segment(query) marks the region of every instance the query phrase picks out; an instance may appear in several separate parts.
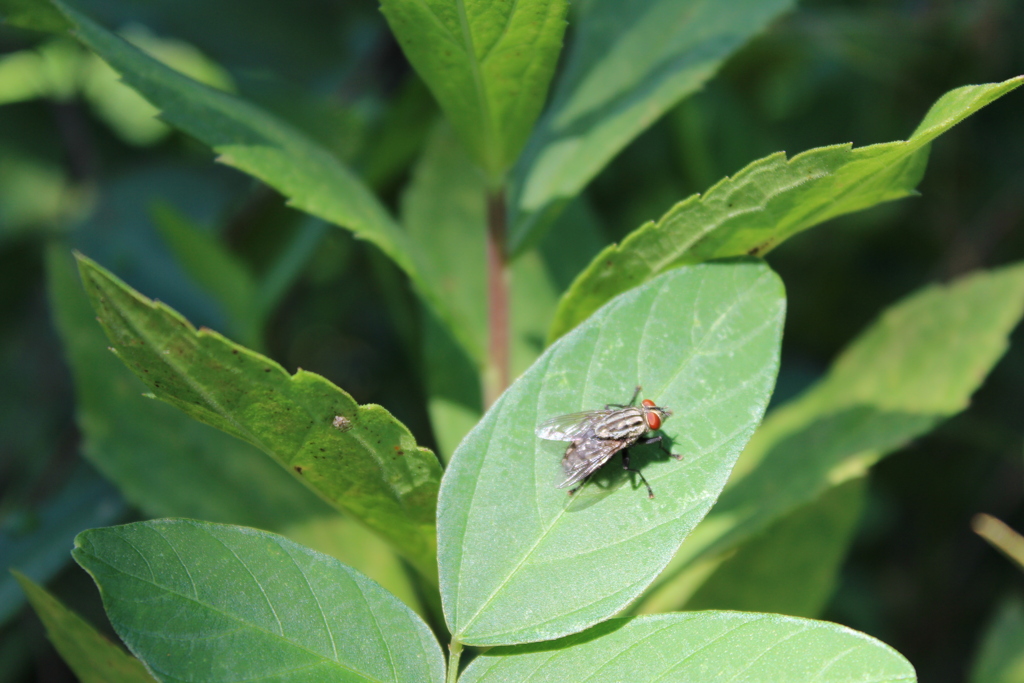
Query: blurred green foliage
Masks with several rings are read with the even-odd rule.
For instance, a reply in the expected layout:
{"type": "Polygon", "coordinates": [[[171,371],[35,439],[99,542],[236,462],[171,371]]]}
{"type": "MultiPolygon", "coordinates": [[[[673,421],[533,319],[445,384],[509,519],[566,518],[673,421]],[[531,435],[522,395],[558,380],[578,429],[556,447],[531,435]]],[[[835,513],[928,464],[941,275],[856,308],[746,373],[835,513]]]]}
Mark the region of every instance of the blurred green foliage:
{"type": "MultiPolygon", "coordinates": [[[[152,118],[152,107],[120,83],[102,62],[67,39],[0,25],[0,467],[0,533],[28,545],[54,512],[85,504],[75,518],[83,527],[160,513],[129,495],[129,505],[93,476],[83,481],[74,390],[47,296],[46,251],[78,247],[147,295],[169,303],[196,324],[236,333],[287,368],[320,372],[362,403],[384,404],[423,443],[449,454],[462,434],[432,433],[428,410],[459,410],[465,431],[475,418],[458,386],[440,391],[424,367],[446,358],[446,338],[420,348],[421,329],[431,330],[401,273],[369,244],[311,223],[273,191],[236,171],[212,164],[211,151],[152,118]],[[202,281],[180,256],[185,244],[217,244],[221,282],[202,281]]],[[[586,217],[586,233],[563,245],[553,229],[540,253],[561,290],[597,250],[761,156],[845,142],[858,146],[906,138],[937,96],[962,84],[1000,81],[1024,72],[1024,4],[1010,0],[939,2],[809,0],[772,25],[726,63],[721,75],[668,112],[605,167],[569,211],[586,217]]],[[[973,513],[990,512],[1018,529],[1024,527],[1024,471],[1021,418],[1024,408],[1024,335],[1018,330],[1006,354],[964,412],[872,469],[851,550],[819,615],[881,638],[907,656],[923,681],[993,680],[1000,644],[1019,640],[1019,572],[969,531],[973,513]]],[[[374,2],[239,0],[82,0],[82,9],[171,66],[258,103],[343,159],[399,215],[400,196],[410,180],[423,191],[429,156],[442,154],[436,104],[406,62],[374,2]]],[[[932,281],[1024,259],[1024,127],[1018,93],[970,118],[934,143],[921,195],[841,218],[787,242],[767,258],[786,283],[788,310],[776,405],[820,378],[834,357],[885,307],[932,281]]],[[[0,631],[0,682],[71,679],[17,596],[0,631]]],[[[33,576],[95,624],[105,619],[80,570],[57,564],[33,576]]],[[[397,560],[381,548],[378,563],[404,601],[417,600],[397,560]]],[[[540,347],[544,330],[525,321],[523,338],[540,347]]],[[[700,597],[714,607],[712,584],[700,597]]],[[[318,546],[309,529],[302,542],[318,546]]]]}

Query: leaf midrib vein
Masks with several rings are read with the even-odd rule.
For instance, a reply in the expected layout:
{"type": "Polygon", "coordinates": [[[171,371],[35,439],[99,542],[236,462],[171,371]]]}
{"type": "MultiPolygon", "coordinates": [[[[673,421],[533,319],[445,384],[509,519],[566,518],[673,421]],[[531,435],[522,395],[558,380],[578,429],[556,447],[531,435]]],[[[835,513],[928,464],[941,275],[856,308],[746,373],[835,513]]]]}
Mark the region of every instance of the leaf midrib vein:
{"type": "MultiPolygon", "coordinates": [[[[532,555],[554,527],[558,521],[567,511],[567,507],[562,507],[517,564],[512,568],[501,582],[482,603],[475,613],[465,624],[456,636],[464,634],[467,630],[484,611],[502,589],[518,572],[523,565],[532,555]]],[[[580,396],[585,396],[588,391],[601,338],[607,326],[601,326],[593,346],[583,390],[580,396]]],[[[608,314],[610,316],[623,305],[621,299],[608,314]]],[[[535,417],[535,422],[540,417],[538,413],[535,417]]],[[[463,545],[465,542],[465,536],[463,536],[463,545]]]]}
{"type": "MultiPolygon", "coordinates": [[[[554,527],[557,522],[567,512],[567,507],[563,507],[557,513],[516,565],[508,573],[500,583],[483,602],[472,617],[468,620],[460,631],[458,635],[463,634],[495,598],[500,591],[516,574],[554,527]]],[[[598,344],[604,331],[603,327],[599,329],[598,338],[592,350],[586,381],[584,383],[584,390],[582,395],[586,394],[597,353],[598,344]]],[[[541,416],[535,414],[534,423],[541,416]]],[[[465,535],[462,540],[465,541],[465,535]]]]}

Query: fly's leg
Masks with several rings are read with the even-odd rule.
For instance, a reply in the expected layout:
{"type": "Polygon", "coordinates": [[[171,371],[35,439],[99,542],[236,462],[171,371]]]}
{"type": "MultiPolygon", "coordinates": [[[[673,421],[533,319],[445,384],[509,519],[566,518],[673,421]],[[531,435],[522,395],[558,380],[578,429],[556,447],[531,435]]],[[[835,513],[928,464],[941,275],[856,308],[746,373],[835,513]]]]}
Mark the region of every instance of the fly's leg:
{"type": "Polygon", "coordinates": [[[590,477],[589,475],[582,480],[581,480],[579,484],[575,487],[569,490],[567,494],[572,495],[578,491],[586,484],[590,477]]]}
{"type": "Polygon", "coordinates": [[[639,442],[645,445],[650,444],[657,443],[661,450],[673,458],[679,460],[683,460],[683,455],[670,452],[663,444],[663,438],[660,434],[656,436],[644,439],[639,442]]]}
{"type": "Polygon", "coordinates": [[[643,482],[648,491],[649,499],[654,499],[654,493],[646,479],[640,471],[629,466],[630,462],[630,457],[628,449],[622,450],[622,460],[623,468],[627,471],[637,474],[643,482]]]}
{"type": "Polygon", "coordinates": [[[642,389],[641,385],[636,385],[634,393],[629,403],[625,404],[605,404],[604,408],[606,410],[613,407],[618,408],[622,408],[629,407],[634,405],[637,398],[642,389]]]}

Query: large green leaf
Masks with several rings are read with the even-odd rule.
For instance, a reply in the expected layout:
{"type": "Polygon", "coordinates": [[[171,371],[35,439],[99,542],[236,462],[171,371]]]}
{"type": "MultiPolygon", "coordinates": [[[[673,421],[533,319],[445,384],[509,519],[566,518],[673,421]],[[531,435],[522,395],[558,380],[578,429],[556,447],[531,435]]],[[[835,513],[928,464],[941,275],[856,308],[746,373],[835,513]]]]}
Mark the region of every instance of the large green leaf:
{"type": "Polygon", "coordinates": [[[474,660],[460,679],[463,683],[551,683],[567,681],[594,683],[689,681],[743,683],[891,683],[917,680],[912,665],[892,648],[864,634],[830,623],[769,614],[726,612],[695,612],[611,620],[590,630],[558,641],[534,645],[492,649],[474,660]]]}
{"type": "Polygon", "coordinates": [[[382,0],[381,8],[407,57],[427,84],[470,153],[495,185],[516,160],[542,107],[560,53],[568,4],[566,0],[520,0],[511,3],[488,0],[382,0]]]}
{"type": "Polygon", "coordinates": [[[712,505],[739,453],[762,416],[776,374],[785,302],[781,282],[762,261],[741,261],[680,268],[614,300],[587,323],[552,347],[503,395],[457,449],[443,481],[438,513],[442,601],[453,637],[472,645],[510,644],[554,638],[581,630],[616,613],[640,593],[664,566],[682,540],[712,505]],[[559,464],[565,445],[536,438],[533,429],[545,418],[628,400],[637,384],[644,385],[644,395],[675,411],[664,427],[674,452],[684,455],[683,463],[672,460],[655,447],[637,448],[634,458],[658,496],[652,501],[616,467],[608,467],[574,497],[555,487],[562,481],[559,464]]]}
{"type": "Polygon", "coordinates": [[[556,84],[551,106],[544,114],[523,155],[511,242],[516,253],[536,237],[560,205],[580,193],[585,186],[620,150],[682,98],[700,88],[732,53],[793,4],[792,0],[637,0],[627,3],[616,0],[596,0],[578,5],[574,23],[575,35],[566,59],[566,68],[556,84]]]}
{"type": "Polygon", "coordinates": [[[118,634],[161,681],[199,680],[214,683],[240,680],[438,682],[444,679],[444,663],[440,647],[425,623],[380,586],[337,561],[276,535],[245,528],[183,520],[161,520],[82,532],[72,554],[98,584],[108,616],[118,634]]]}
{"type": "Polygon", "coordinates": [[[678,265],[746,254],[762,255],[793,235],[832,218],[911,195],[924,174],[929,149],[928,143],[971,114],[1024,83],[1024,76],[993,84],[962,87],[944,94],[932,107],[908,140],[855,148],[849,144],[811,149],[788,160],[782,151],[752,163],[732,177],[724,178],[702,195],[693,195],[676,205],[657,221],[647,222],[623,240],[604,249],[578,277],[560,303],[549,337],[554,339],[571,329],[613,296],[678,265]]]}
{"type": "Polygon", "coordinates": [[[72,34],[120,73],[124,82],[141,94],[161,111],[161,118],[210,146],[220,154],[219,160],[254,176],[280,191],[295,206],[351,230],[361,237],[373,242],[405,269],[410,270],[410,253],[403,234],[380,203],[358,178],[336,158],[314,144],[296,130],[243,100],[205,86],[162,64],[58,0],[52,1],[74,25],[72,34]]]}
{"type": "Polygon", "coordinates": [[[731,480],[711,513],[685,542],[646,601],[658,601],[662,607],[674,603],[664,600],[664,593],[676,591],[673,582],[681,579],[681,572],[703,558],[712,557],[736,547],[784,515],[815,499],[829,488],[862,475],[872,464],[966,407],[972,394],[1007,348],[1009,335],[1024,313],[1024,264],[968,275],[948,285],[929,286],[886,310],[835,362],[826,377],[796,399],[772,412],[752,439],[734,468],[731,480]]]}
{"type": "Polygon", "coordinates": [[[43,622],[50,640],[81,683],[153,683],[154,679],[146,670],[142,663],[103,636],[90,624],[70,610],[51,594],[22,574],[13,572],[37,614],[43,622]]]}
{"type": "Polygon", "coordinates": [[[79,266],[87,291],[118,356],[156,395],[191,416],[257,446],[311,486],[327,500],[380,534],[429,579],[436,576],[434,514],[441,469],[433,453],[417,445],[409,430],[378,405],[360,406],[346,393],[319,375],[300,370],[293,376],[271,360],[239,346],[209,330],[196,331],[186,320],[164,305],[146,299],[90,260],[79,256],[79,266]]]}
{"type": "Polygon", "coordinates": [[[173,407],[143,397],[146,387],[108,349],[109,344],[77,276],[73,260],[63,247],[55,245],[47,253],[47,272],[51,307],[75,382],[77,421],[83,435],[83,454],[120,488],[129,501],[151,516],[179,515],[281,531],[288,525],[331,512],[331,508],[294,478],[252,446],[188,417],[173,407]]]}
{"type": "MultiPolygon", "coordinates": [[[[333,556],[369,575],[416,610],[420,605],[400,560],[382,540],[337,512],[309,488],[252,445],[199,422],[170,405],[143,397],[146,387],[108,349],[109,344],[77,276],[73,259],[63,246],[53,245],[47,253],[47,273],[50,302],[75,384],[77,422],[83,436],[82,452],[135,506],[149,516],[182,516],[217,522],[240,524],[274,531],[333,556]]],[[[90,516],[84,508],[74,512],[56,509],[60,526],[50,526],[49,543],[64,538],[57,551],[63,563],[75,534],[85,528],[115,523],[118,518],[90,516]]],[[[36,567],[29,563],[17,565],[39,580],[36,567]]],[[[108,497],[105,514],[115,514],[108,497]]],[[[0,581],[0,598],[5,586],[0,581]]]]}
{"type": "MultiPolygon", "coordinates": [[[[826,491],[821,497],[780,519],[762,533],[741,546],[719,566],[685,603],[686,610],[723,609],[775,613],[811,618],[819,616],[834,592],[838,572],[849,547],[864,504],[865,479],[858,478],[826,491]]],[[[672,600],[658,604],[653,601],[643,603],[644,612],[674,611],[683,601],[677,596],[671,596],[672,600]]]]}
{"type": "Polygon", "coordinates": [[[416,248],[379,201],[360,179],[337,158],[290,126],[244,100],[203,85],[168,67],[59,1],[51,0],[73,24],[72,34],[120,73],[123,81],[159,109],[161,119],[203,142],[219,154],[218,160],[256,177],[285,195],[293,206],[350,230],[357,236],[376,245],[407,273],[422,296],[447,320],[443,300],[432,292],[421,277],[415,260],[416,248]]]}

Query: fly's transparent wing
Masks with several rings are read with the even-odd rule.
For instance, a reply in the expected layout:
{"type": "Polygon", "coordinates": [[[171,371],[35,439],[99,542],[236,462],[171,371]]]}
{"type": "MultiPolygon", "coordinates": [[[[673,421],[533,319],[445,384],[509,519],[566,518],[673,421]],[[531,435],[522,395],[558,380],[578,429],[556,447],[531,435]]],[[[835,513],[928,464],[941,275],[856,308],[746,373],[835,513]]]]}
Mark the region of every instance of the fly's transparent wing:
{"type": "Polygon", "coordinates": [[[563,469],[568,478],[556,488],[565,488],[573,485],[581,481],[598,469],[616,453],[628,444],[629,440],[601,439],[591,438],[573,442],[567,449],[562,461],[563,469]]]}
{"type": "Polygon", "coordinates": [[[541,439],[560,441],[572,441],[585,435],[615,410],[593,410],[557,416],[544,421],[536,427],[535,434],[541,439]]]}

